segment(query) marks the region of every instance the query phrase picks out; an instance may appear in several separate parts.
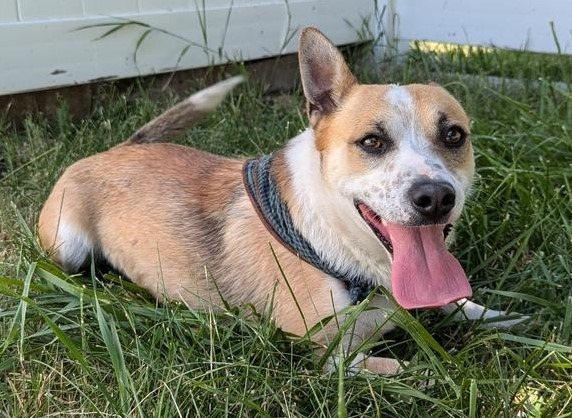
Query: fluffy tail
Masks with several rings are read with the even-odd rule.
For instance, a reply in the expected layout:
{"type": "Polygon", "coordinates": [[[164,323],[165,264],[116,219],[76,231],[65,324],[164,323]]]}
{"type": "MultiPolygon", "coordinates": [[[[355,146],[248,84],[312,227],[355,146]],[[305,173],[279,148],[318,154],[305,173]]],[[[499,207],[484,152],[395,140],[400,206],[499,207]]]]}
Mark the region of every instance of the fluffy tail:
{"type": "Polygon", "coordinates": [[[156,142],[166,142],[171,140],[178,135],[186,131],[198,121],[218,106],[230,91],[245,79],[241,76],[236,76],[229,79],[219,82],[192,95],[183,101],[177,104],[146,124],[135,132],[124,144],[136,144],[156,142]]]}

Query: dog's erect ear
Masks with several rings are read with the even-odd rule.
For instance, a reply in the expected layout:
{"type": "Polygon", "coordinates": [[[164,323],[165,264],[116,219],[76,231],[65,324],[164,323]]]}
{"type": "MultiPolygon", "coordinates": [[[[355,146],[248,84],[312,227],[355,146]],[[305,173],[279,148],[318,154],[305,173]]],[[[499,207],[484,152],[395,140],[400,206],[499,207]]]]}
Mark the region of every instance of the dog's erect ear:
{"type": "Polygon", "coordinates": [[[312,126],[323,115],[333,112],[338,107],[343,97],[357,81],[349,69],[342,55],[331,41],[315,28],[308,27],[301,32],[299,44],[299,60],[301,77],[304,93],[308,103],[308,114],[312,126]]]}

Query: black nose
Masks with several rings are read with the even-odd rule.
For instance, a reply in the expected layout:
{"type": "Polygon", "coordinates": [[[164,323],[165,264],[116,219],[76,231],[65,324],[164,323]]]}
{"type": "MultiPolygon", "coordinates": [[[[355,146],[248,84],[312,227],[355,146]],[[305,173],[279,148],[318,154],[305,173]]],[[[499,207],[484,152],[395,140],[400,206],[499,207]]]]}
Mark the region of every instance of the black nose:
{"type": "Polygon", "coordinates": [[[424,220],[435,222],[442,221],[443,217],[449,213],[453,208],[455,204],[455,192],[452,186],[446,182],[435,182],[426,181],[413,184],[408,193],[410,201],[417,212],[422,215],[424,220]]]}

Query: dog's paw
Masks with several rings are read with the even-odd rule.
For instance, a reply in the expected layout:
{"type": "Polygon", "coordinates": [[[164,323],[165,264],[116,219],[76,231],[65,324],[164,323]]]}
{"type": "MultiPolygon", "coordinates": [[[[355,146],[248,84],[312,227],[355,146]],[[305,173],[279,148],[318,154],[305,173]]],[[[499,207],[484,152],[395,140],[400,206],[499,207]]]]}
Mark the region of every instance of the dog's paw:
{"type": "Polygon", "coordinates": [[[472,321],[481,320],[484,327],[489,328],[507,329],[517,325],[530,319],[530,317],[528,316],[516,313],[508,313],[504,311],[493,310],[477,304],[466,299],[462,299],[454,303],[447,305],[441,309],[448,314],[453,314],[453,318],[459,321],[468,320],[472,321]]]}
{"type": "Polygon", "coordinates": [[[361,365],[362,369],[379,375],[396,375],[400,374],[404,371],[404,367],[407,367],[408,362],[400,362],[394,358],[377,357],[371,356],[373,357],[365,357],[363,360],[361,365]]]}
{"type": "MultiPolygon", "coordinates": [[[[406,362],[400,362],[396,359],[390,358],[368,356],[363,353],[358,353],[349,364],[345,364],[347,376],[354,376],[360,373],[365,372],[386,376],[399,374],[403,372],[408,363],[406,362]]],[[[338,370],[338,367],[345,362],[337,354],[329,358],[326,364],[325,368],[327,372],[332,373],[338,370]]]]}
{"type": "Polygon", "coordinates": [[[493,329],[506,329],[511,328],[517,325],[527,321],[532,317],[525,315],[517,313],[509,313],[502,311],[490,310],[486,310],[483,319],[482,326],[486,328],[493,329]]]}
{"type": "Polygon", "coordinates": [[[387,376],[398,376],[404,382],[421,391],[425,391],[435,386],[437,381],[434,377],[434,373],[430,370],[411,363],[407,361],[400,361],[391,358],[373,357],[368,357],[364,359],[363,372],[369,372],[376,375],[387,376]]]}

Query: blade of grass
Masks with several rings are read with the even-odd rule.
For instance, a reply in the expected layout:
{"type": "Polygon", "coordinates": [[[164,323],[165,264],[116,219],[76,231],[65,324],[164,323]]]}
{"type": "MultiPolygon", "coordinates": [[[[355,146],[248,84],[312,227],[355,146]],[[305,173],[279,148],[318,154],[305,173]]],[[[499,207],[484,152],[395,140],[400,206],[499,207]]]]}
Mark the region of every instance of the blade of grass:
{"type": "Polygon", "coordinates": [[[93,296],[94,308],[97,320],[102,337],[111,360],[118,384],[121,406],[120,410],[124,411],[126,415],[132,415],[128,407],[131,403],[129,393],[133,396],[138,415],[143,416],[143,412],[140,408],[140,402],[132,380],[127,368],[125,361],[124,354],[115,323],[112,315],[106,315],[100,305],[98,295],[95,290],[97,287],[96,283],[95,264],[92,255],[91,270],[91,274],[93,289],[93,296]]]}
{"type": "Polygon", "coordinates": [[[338,368],[338,374],[337,378],[338,384],[337,401],[337,418],[347,418],[347,409],[345,397],[345,390],[344,386],[345,380],[345,367],[340,366],[344,363],[345,352],[341,344],[338,347],[338,356],[340,365],[338,368]]]}
{"type": "Polygon", "coordinates": [[[560,353],[567,353],[572,354],[572,346],[569,346],[545,341],[526,337],[517,336],[510,334],[504,333],[500,333],[498,337],[505,341],[509,341],[518,343],[526,347],[532,347],[537,348],[548,351],[552,351],[560,353]]]}
{"type": "Polygon", "coordinates": [[[5,339],[0,354],[3,354],[12,343],[15,338],[17,324],[19,323],[19,347],[20,361],[23,361],[24,350],[23,349],[23,342],[25,331],[26,312],[28,306],[27,301],[29,298],[30,284],[36,269],[36,263],[32,263],[29,268],[25,279],[23,283],[23,287],[18,306],[15,312],[5,339]]]}

